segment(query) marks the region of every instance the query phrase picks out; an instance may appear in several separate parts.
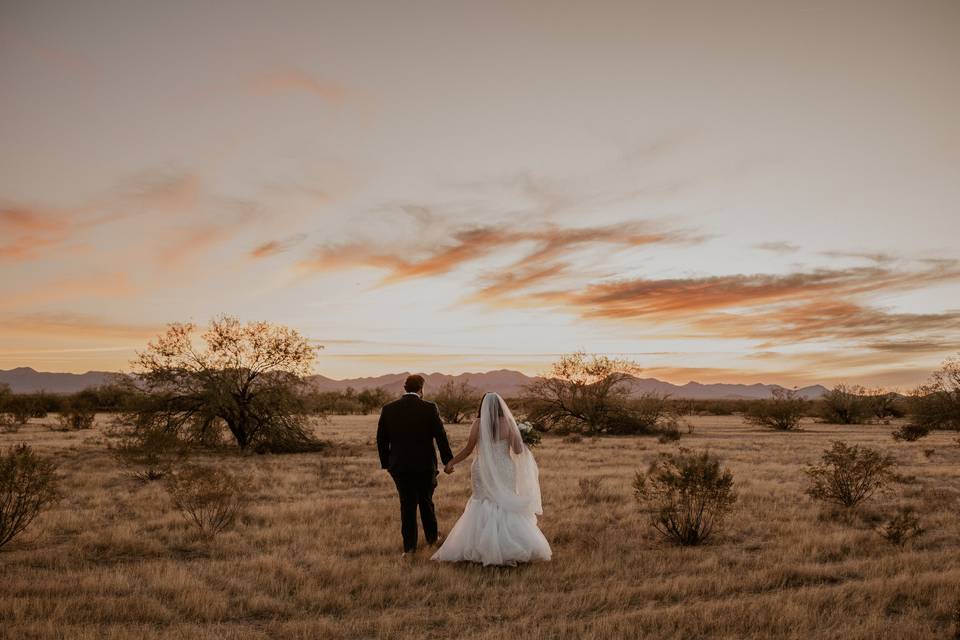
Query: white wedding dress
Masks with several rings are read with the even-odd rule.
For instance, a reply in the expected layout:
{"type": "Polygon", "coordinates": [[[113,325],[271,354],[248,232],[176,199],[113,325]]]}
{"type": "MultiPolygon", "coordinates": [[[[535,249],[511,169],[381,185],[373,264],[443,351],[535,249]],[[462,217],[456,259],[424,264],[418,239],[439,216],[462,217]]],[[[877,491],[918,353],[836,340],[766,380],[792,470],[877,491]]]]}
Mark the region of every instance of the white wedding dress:
{"type": "Polygon", "coordinates": [[[490,393],[484,397],[480,416],[471,428],[471,439],[476,436],[476,455],[471,466],[472,494],[463,513],[437,552],[432,556],[432,560],[453,562],[468,561],[491,565],[515,565],[522,562],[550,560],[552,552],[549,544],[537,525],[537,517],[542,511],[537,465],[529,449],[524,445],[515,421],[506,404],[498,394],[490,393]]]}

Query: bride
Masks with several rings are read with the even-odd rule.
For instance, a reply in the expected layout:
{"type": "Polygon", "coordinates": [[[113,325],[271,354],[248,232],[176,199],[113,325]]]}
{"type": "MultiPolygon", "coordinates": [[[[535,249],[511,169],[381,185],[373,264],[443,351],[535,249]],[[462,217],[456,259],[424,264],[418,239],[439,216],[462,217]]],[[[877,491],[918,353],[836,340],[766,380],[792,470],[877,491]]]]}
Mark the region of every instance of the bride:
{"type": "Polygon", "coordinates": [[[477,419],[472,423],[468,444],[444,467],[447,473],[477,450],[471,469],[473,493],[463,513],[432,560],[453,562],[470,561],[490,565],[515,565],[519,562],[551,559],[551,548],[538,527],[536,516],[542,513],[541,497],[537,465],[530,451],[523,442],[516,421],[503,399],[497,393],[487,393],[482,399],[477,419]]]}

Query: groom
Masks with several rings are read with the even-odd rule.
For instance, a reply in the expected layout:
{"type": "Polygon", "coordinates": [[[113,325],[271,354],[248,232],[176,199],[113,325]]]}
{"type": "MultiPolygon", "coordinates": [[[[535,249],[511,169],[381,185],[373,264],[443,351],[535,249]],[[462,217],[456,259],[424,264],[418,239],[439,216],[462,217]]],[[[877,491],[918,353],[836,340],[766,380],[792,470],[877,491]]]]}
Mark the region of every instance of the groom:
{"type": "Polygon", "coordinates": [[[409,375],[404,384],[405,393],[401,398],[386,405],[382,409],[378,425],[377,444],[382,468],[388,470],[396,485],[399,496],[401,512],[401,528],[405,557],[416,550],[418,539],[416,516],[418,507],[426,541],[431,545],[437,542],[438,528],[433,502],[433,495],[438,475],[434,439],[439,450],[442,462],[446,465],[453,457],[437,406],[421,398],[425,378],[418,375],[409,375]]]}

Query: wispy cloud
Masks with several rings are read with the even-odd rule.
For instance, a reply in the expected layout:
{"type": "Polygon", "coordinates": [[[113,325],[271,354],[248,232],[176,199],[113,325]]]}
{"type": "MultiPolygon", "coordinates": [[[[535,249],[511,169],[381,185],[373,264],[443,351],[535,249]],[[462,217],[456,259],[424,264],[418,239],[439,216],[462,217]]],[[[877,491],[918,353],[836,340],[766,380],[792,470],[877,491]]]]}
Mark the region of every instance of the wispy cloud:
{"type": "Polygon", "coordinates": [[[361,242],[319,247],[299,265],[302,270],[320,272],[365,267],[387,271],[380,284],[385,285],[416,278],[431,277],[447,273],[463,265],[524,244],[534,245],[526,254],[506,270],[512,274],[503,281],[513,280],[513,290],[520,278],[528,283],[562,271],[564,265],[553,263],[570,252],[587,246],[634,247],[659,243],[674,243],[696,241],[694,236],[678,232],[657,231],[646,224],[633,223],[597,227],[565,228],[554,225],[545,225],[525,230],[506,225],[466,228],[452,231],[447,241],[438,247],[415,244],[388,249],[361,242]]]}
{"type": "Polygon", "coordinates": [[[307,93],[315,96],[331,106],[340,107],[349,101],[357,99],[360,93],[340,81],[308,72],[303,69],[293,66],[289,66],[268,70],[250,76],[243,81],[247,90],[255,95],[268,96],[295,93],[307,93]]]}

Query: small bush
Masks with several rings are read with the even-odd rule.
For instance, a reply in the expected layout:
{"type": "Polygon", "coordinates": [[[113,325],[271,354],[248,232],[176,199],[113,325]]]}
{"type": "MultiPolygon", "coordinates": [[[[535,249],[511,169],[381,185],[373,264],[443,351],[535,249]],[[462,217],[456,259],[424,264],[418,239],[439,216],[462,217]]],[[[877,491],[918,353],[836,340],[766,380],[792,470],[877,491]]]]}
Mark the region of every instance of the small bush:
{"type": "Polygon", "coordinates": [[[58,419],[61,429],[66,430],[80,430],[91,429],[94,424],[96,415],[95,408],[83,402],[72,402],[59,414],[58,419]]]}
{"type": "Polygon", "coordinates": [[[892,432],[892,436],[896,441],[913,442],[929,435],[930,430],[924,426],[910,422],[906,424],[902,425],[892,432]]]}
{"type": "Polygon", "coordinates": [[[800,421],[804,414],[807,404],[805,400],[797,396],[795,391],[786,389],[774,389],[772,393],[773,397],[753,404],[747,409],[744,415],[746,422],[780,431],[794,431],[799,429],[800,421]]]}
{"type": "Polygon", "coordinates": [[[9,433],[17,433],[21,425],[19,424],[11,414],[5,413],[0,413],[0,432],[9,433]]]}
{"type": "Polygon", "coordinates": [[[675,419],[665,423],[658,428],[658,443],[665,444],[678,441],[681,439],[681,432],[679,428],[679,424],[675,419]]]}
{"type": "Polygon", "coordinates": [[[203,535],[212,536],[231,526],[246,506],[248,486],[228,472],[214,467],[189,466],[169,475],[165,478],[165,487],[173,502],[187,520],[196,526],[203,535]]]}
{"type": "Polygon", "coordinates": [[[908,507],[899,510],[896,515],[887,522],[880,531],[881,536],[889,542],[897,546],[903,546],[909,541],[922,535],[926,532],[921,526],[918,517],[913,509],[908,507]]]}
{"type": "Polygon", "coordinates": [[[722,467],[718,458],[708,452],[696,453],[681,448],[678,452],[661,454],[650,466],[646,474],[637,472],[634,482],[635,496],[641,504],[641,508],[648,514],[651,527],[667,540],[683,546],[698,545],[706,541],[732,509],[736,499],[732,473],[722,467]]]}
{"type": "Polygon", "coordinates": [[[819,401],[821,409],[821,419],[825,422],[835,424],[860,424],[866,421],[871,415],[871,409],[866,390],[860,386],[851,386],[839,384],[822,396],[819,401]]]}
{"type": "Polygon", "coordinates": [[[816,499],[850,508],[869,498],[876,492],[883,489],[894,477],[893,469],[895,462],[891,456],[872,449],[855,445],[850,445],[836,440],[830,448],[823,453],[820,464],[807,466],[805,471],[810,483],[805,493],[816,499]]]}
{"type": "Polygon", "coordinates": [[[0,457],[0,548],[28,527],[42,510],[58,498],[57,481],[54,463],[36,455],[28,445],[20,445],[10,449],[0,457]]]}
{"type": "Polygon", "coordinates": [[[114,457],[127,469],[132,477],[144,483],[161,479],[167,476],[175,463],[182,460],[186,455],[186,444],[179,439],[176,433],[154,429],[143,431],[135,431],[124,436],[118,445],[113,448],[114,457]]]}
{"type": "Polygon", "coordinates": [[[621,499],[619,495],[608,489],[604,486],[601,478],[581,478],[578,483],[578,496],[581,501],[588,504],[592,504],[604,502],[615,502],[621,499]]]}
{"type": "Polygon", "coordinates": [[[583,442],[583,437],[578,433],[573,433],[564,437],[561,441],[567,444],[577,444],[583,442]]]}

